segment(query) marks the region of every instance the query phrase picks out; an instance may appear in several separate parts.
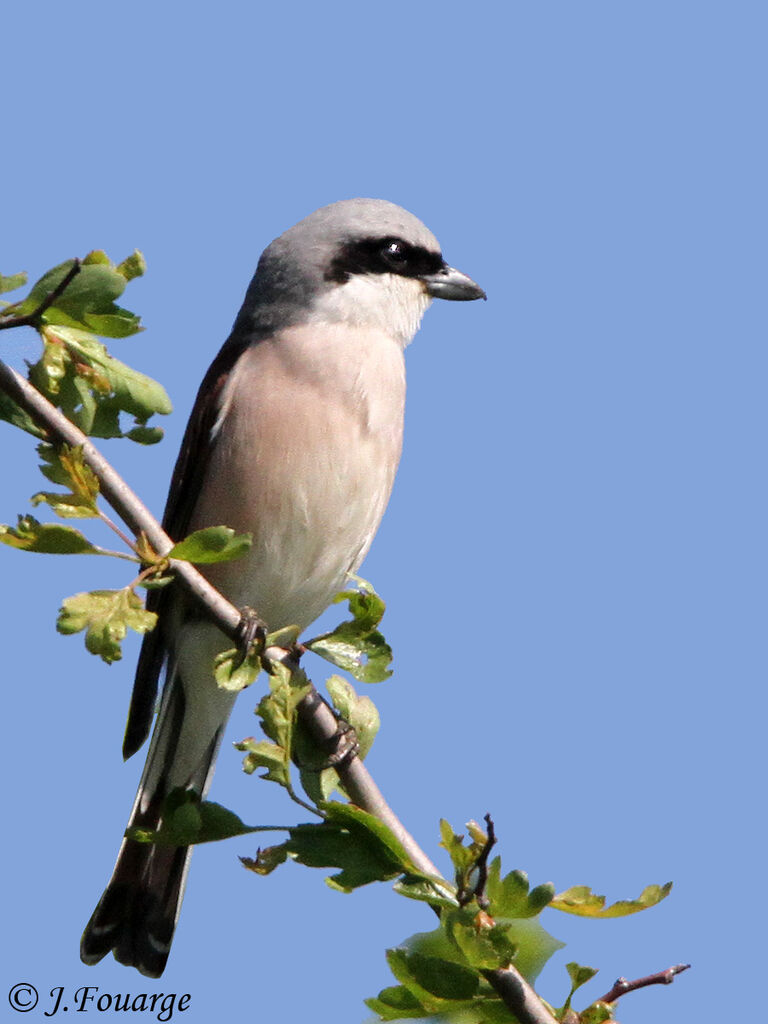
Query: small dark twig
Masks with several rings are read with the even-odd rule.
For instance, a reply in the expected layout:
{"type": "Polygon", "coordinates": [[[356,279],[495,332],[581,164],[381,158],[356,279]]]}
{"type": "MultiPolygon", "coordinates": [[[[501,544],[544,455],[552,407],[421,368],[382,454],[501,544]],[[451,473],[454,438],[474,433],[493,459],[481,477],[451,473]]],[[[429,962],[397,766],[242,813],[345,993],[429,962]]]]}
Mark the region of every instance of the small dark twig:
{"type": "Polygon", "coordinates": [[[598,1001],[609,1003],[615,1002],[620,997],[632,991],[654,984],[671,984],[677,975],[690,968],[691,964],[677,964],[665,970],[630,981],[622,977],[617,980],[611,990],[603,996],[598,1001]]]}
{"type": "Polygon", "coordinates": [[[490,852],[497,842],[493,820],[488,812],[484,817],[487,827],[488,840],[475,864],[478,873],[474,890],[474,894],[479,906],[485,910],[490,902],[485,894],[488,874],[487,865],[490,852]]]}
{"type": "Polygon", "coordinates": [[[474,899],[482,909],[487,909],[489,901],[485,895],[485,890],[487,883],[487,861],[491,850],[496,843],[495,829],[490,814],[485,814],[484,819],[488,827],[488,833],[487,840],[476,860],[472,865],[471,872],[477,872],[476,882],[473,886],[465,888],[461,885],[457,893],[458,905],[464,907],[474,899]]]}
{"type": "Polygon", "coordinates": [[[14,327],[27,326],[37,326],[44,312],[60,297],[80,271],[82,264],[80,258],[74,258],[72,266],[56,287],[48,294],[34,311],[22,316],[15,316],[11,313],[0,317],[0,330],[14,327]]]}

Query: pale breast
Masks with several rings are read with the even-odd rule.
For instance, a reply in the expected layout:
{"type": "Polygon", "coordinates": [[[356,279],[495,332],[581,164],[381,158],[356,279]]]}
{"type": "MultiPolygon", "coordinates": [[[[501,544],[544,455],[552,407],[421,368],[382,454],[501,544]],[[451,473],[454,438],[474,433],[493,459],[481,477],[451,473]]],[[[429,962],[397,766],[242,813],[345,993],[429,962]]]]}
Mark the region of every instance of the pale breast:
{"type": "Polygon", "coordinates": [[[358,567],[368,549],[388,501],[401,451],[405,384],[402,348],[384,332],[354,330],[341,324],[322,328],[296,327],[253,347],[241,358],[225,390],[212,459],[190,528],[222,524],[253,533],[253,546],[245,559],[209,568],[207,575],[237,606],[253,606],[272,629],[293,623],[305,628],[346,584],[346,574],[358,567]]]}

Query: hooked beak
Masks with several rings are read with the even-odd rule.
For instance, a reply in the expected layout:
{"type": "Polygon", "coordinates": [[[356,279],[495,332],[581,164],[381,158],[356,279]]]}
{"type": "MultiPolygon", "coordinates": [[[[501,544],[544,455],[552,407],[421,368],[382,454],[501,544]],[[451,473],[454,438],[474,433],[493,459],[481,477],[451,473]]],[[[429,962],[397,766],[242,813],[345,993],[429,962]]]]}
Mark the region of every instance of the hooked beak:
{"type": "Polygon", "coordinates": [[[427,292],[430,296],[443,299],[464,301],[487,298],[485,291],[470,278],[458,270],[445,264],[439,270],[421,277],[423,283],[427,292]]]}

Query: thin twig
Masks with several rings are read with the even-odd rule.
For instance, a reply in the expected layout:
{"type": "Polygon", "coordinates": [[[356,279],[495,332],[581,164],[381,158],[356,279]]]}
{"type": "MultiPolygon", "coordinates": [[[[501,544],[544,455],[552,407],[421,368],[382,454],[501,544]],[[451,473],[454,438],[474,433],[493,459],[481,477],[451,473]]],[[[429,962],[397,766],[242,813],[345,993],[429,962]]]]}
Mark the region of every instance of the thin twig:
{"type": "MultiPolygon", "coordinates": [[[[82,448],[84,460],[98,478],[102,494],[137,538],[143,531],[152,547],[162,556],[174,545],[152,514],[87,437],[21,375],[0,360],[0,387],[42,427],[48,432],[49,438],[82,448]]],[[[353,802],[379,819],[397,836],[416,868],[440,880],[440,873],[393,812],[359,757],[353,754],[336,767],[342,783],[353,802]]],[[[242,614],[198,572],[191,563],[171,559],[170,564],[175,574],[188,592],[199,604],[207,616],[226,636],[236,641],[242,614]]],[[[521,1024],[556,1024],[554,1019],[530,985],[513,965],[503,969],[484,971],[484,975],[521,1024]]],[[[303,722],[316,741],[326,744],[338,735],[339,725],[333,713],[313,688],[309,695],[299,703],[298,710],[303,722]]],[[[280,660],[291,661],[290,653],[281,649],[270,649],[270,655],[280,660]]]]}
{"type": "Polygon", "coordinates": [[[102,510],[97,508],[99,517],[123,542],[132,551],[136,554],[136,545],[120,527],[102,510]]]}
{"type": "Polygon", "coordinates": [[[677,975],[690,968],[690,964],[681,963],[659,972],[630,981],[622,977],[617,980],[611,990],[603,996],[598,1001],[609,1003],[614,1002],[627,993],[648,986],[658,984],[671,984],[677,975]]]}
{"type": "Polygon", "coordinates": [[[49,293],[33,312],[20,316],[16,316],[11,313],[0,317],[0,330],[23,326],[37,326],[43,314],[61,295],[80,271],[82,264],[80,258],[74,258],[72,266],[56,287],[49,293]]]}
{"type": "Polygon", "coordinates": [[[487,827],[487,841],[476,862],[477,880],[474,889],[474,894],[479,905],[484,909],[490,904],[485,892],[487,881],[487,866],[489,855],[496,843],[496,837],[494,823],[488,812],[484,817],[487,827]]]}

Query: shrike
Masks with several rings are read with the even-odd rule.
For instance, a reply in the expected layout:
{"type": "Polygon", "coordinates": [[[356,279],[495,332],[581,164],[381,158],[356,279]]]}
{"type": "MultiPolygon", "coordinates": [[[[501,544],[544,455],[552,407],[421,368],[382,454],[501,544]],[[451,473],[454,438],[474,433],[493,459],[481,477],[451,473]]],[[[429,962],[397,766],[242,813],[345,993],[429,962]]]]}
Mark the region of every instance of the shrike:
{"type": "MultiPolygon", "coordinates": [[[[254,536],[246,557],[205,568],[210,581],[236,606],[253,608],[271,631],[293,623],[303,630],[325,610],[367,553],[388,501],[401,451],[405,390],[404,351],[433,297],[466,301],[486,296],[479,286],[444,261],[436,238],[417,218],[391,202],[354,198],[321,208],[277,238],[265,249],[231,333],[202,382],[174,470],[163,524],[175,541],[204,526],[225,525],[254,536]]],[[[197,612],[177,587],[153,592],[160,623],[143,641],[123,748],[127,758],[141,746],[150,731],[160,672],[167,665],[163,696],[129,826],[158,829],[165,797],[179,786],[205,796],[235,695],[218,688],[212,674],[213,657],[231,644],[197,612]]],[[[83,934],[81,960],[93,965],[112,950],[117,961],[159,978],[166,964],[184,890],[191,848],[143,844],[124,838],[111,879],[83,934]]]]}

